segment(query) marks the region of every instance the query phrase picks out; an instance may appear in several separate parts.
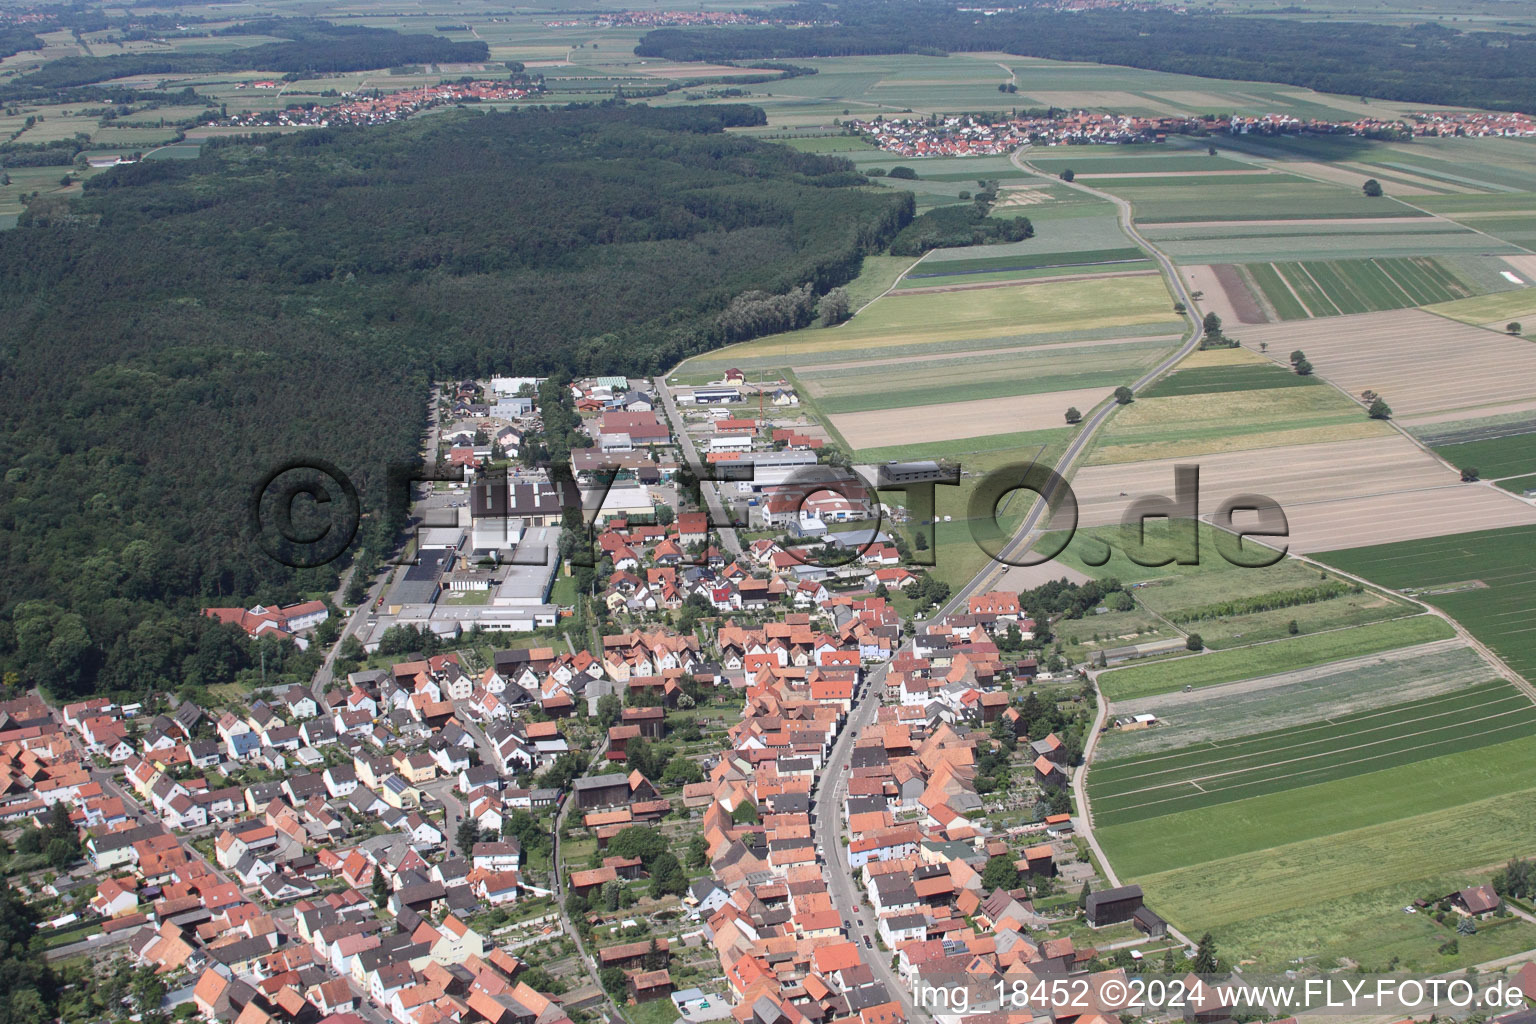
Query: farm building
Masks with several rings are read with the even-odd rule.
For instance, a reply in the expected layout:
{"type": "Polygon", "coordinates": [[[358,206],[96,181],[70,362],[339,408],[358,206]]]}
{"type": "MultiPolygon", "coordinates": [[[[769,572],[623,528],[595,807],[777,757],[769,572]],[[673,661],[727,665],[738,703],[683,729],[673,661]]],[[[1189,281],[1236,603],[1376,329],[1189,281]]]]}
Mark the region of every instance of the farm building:
{"type": "Polygon", "coordinates": [[[1086,917],[1089,925],[1096,928],[1131,920],[1143,904],[1143,893],[1140,885],[1133,884],[1091,893],[1086,900],[1086,917]]]}
{"type": "Polygon", "coordinates": [[[630,787],[627,777],[622,774],[611,774],[576,779],[571,785],[577,800],[577,807],[581,809],[628,805],[630,798],[630,787]]]}

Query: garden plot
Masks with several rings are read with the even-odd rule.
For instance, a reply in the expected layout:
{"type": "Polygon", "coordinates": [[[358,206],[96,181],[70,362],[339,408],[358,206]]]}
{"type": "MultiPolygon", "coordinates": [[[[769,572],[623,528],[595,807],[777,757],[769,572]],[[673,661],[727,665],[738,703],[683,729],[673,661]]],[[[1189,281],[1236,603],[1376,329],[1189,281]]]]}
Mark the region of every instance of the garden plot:
{"type": "Polygon", "coordinates": [[[1536,344],[1450,321],[1415,309],[1304,322],[1244,327],[1240,341],[1253,350],[1266,345],[1268,357],[1284,362],[1293,350],[1303,350],[1319,375],[1357,396],[1369,388],[1383,396],[1392,408],[1396,419],[1405,424],[1452,421],[1536,409],[1536,395],[1530,383],[1536,379],[1536,344]]]}

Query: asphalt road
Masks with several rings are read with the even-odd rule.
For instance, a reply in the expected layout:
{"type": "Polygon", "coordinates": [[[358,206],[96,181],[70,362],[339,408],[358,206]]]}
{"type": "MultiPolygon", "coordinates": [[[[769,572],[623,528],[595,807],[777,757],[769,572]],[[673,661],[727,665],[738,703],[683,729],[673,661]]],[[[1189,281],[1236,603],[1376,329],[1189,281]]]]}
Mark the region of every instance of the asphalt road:
{"type": "MultiPolygon", "coordinates": [[[[827,769],[818,777],[814,795],[816,845],[823,862],[836,868],[827,872],[829,892],[856,943],[863,947],[867,936],[874,946],[863,950],[876,978],[884,982],[901,1004],[909,1022],[926,1020],[928,1014],[918,1011],[904,987],[889,966],[889,955],[881,951],[873,927],[873,910],[861,910],[841,840],[843,833],[842,804],[849,774],[847,761],[855,736],[874,720],[880,704],[888,665],[882,665],[868,672],[868,679],[829,758],[827,769]],[[858,921],[862,912],[866,923],[858,921]]],[[[1069,186],[1115,203],[1124,232],[1153,255],[1177,301],[1193,312],[1196,308],[1171,261],[1136,231],[1129,202],[1075,182],[1069,186]]],[[[1055,466],[1056,473],[1065,478],[1112,414],[1116,405],[1108,402],[1085,417],[1080,429],[1055,466]]],[[[992,561],[929,618],[942,618],[966,606],[969,596],[987,591],[1008,565],[992,561]]],[[[1047,501],[1037,499],[1014,536],[999,552],[1003,559],[1018,558],[1038,539],[1038,529],[1048,508],[1047,501]]],[[[1204,330],[1196,312],[1191,335],[1177,350],[1129,386],[1139,392],[1199,346],[1204,330]]],[[[1085,768],[1078,768],[1074,782],[1084,827],[1080,830],[1113,880],[1110,867],[1092,832],[1090,814],[1082,784],[1085,768]]],[[[1012,160],[1018,168],[1040,174],[1025,163],[1023,149],[1013,153],[1012,160]]],[[[1103,700],[1093,727],[1095,734],[1104,714],[1103,700]]]]}
{"type": "Polygon", "coordinates": [[[714,483],[706,479],[706,470],[666,383],[665,376],[657,376],[654,382],[667,414],[678,436],[686,460],[693,469],[700,482],[700,490],[708,507],[713,525],[720,535],[723,547],[733,554],[739,554],[742,549],[731,519],[714,483]]]}

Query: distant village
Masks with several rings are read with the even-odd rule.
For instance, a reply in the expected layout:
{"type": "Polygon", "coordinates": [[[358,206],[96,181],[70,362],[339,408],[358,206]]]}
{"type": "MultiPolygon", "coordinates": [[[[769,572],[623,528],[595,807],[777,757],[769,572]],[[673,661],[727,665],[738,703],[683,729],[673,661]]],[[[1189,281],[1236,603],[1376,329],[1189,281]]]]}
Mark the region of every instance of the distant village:
{"type": "MultiPolygon", "coordinates": [[[[543,92],[542,81],[535,79],[516,78],[512,80],[492,80],[449,83],[403,90],[377,97],[343,93],[342,101],[332,105],[296,104],[281,110],[252,110],[209,120],[207,126],[241,127],[276,126],[380,125],[400,120],[427,109],[456,103],[518,100],[543,92]]],[[[257,89],[278,89],[280,82],[264,80],[251,83],[247,87],[257,89]]]]}
{"type": "Polygon", "coordinates": [[[1160,143],[1170,135],[1250,135],[1267,136],[1311,134],[1374,137],[1494,136],[1525,137],[1536,135],[1536,119],[1516,113],[1450,112],[1416,114],[1406,119],[1381,120],[1369,117],[1347,122],[1333,122],[1276,114],[1256,116],[1228,115],[1209,117],[1148,117],[1081,111],[997,119],[969,115],[934,118],[852,120],[843,122],[845,129],[864,136],[881,149],[907,157],[993,155],[1008,154],[1026,144],[1053,146],[1160,143]]]}
{"type": "Polygon", "coordinates": [[[808,25],[837,25],[836,21],[794,21],[771,17],[766,14],[724,11],[631,11],[597,15],[590,18],[547,21],[544,27],[633,27],[650,28],[704,26],[772,25],[786,27],[802,27],[808,25]]]}

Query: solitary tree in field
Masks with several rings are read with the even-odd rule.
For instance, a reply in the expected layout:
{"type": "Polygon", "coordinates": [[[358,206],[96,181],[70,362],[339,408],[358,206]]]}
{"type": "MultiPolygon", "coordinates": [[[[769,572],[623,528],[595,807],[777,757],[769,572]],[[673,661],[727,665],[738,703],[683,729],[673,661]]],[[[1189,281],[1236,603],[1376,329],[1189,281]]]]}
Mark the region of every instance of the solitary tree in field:
{"type": "Polygon", "coordinates": [[[1059,175],[1060,179],[1066,182],[1072,182],[1075,177],[1075,172],[1070,168],[1062,170],[1059,175]]]}
{"type": "Polygon", "coordinates": [[[1371,404],[1368,409],[1368,415],[1373,419],[1386,420],[1391,418],[1392,414],[1390,407],[1379,395],[1371,404]]]}
{"type": "Polygon", "coordinates": [[[1204,332],[1214,335],[1220,335],[1222,332],[1222,321],[1218,314],[1214,312],[1208,312],[1202,320],[1204,332]]]}
{"type": "Polygon", "coordinates": [[[1267,352],[1267,342],[1261,341],[1259,345],[1261,353],[1267,352]]]}
{"type": "Polygon", "coordinates": [[[1463,466],[1460,470],[1460,479],[1464,482],[1474,482],[1478,480],[1480,475],[1479,469],[1474,466],[1463,466]]]}
{"type": "Polygon", "coordinates": [[[1070,407],[1066,410],[1065,417],[1066,423],[1070,425],[1074,425],[1080,422],[1082,418],[1080,411],[1075,407],[1070,407]]]}
{"type": "Polygon", "coordinates": [[[1116,388],[1113,394],[1116,402],[1121,405],[1129,404],[1134,401],[1134,394],[1129,387],[1121,386],[1116,388]]]}
{"type": "Polygon", "coordinates": [[[1298,348],[1290,354],[1289,360],[1293,366],[1305,358],[1304,352],[1298,348]]]}
{"type": "Polygon", "coordinates": [[[1294,365],[1294,369],[1297,374],[1301,376],[1308,376],[1312,374],[1314,367],[1303,355],[1299,360],[1295,361],[1294,365]]]}
{"type": "Polygon", "coordinates": [[[1521,322],[1512,322],[1506,325],[1506,330],[1509,335],[1521,335],[1523,328],[1521,322]]]}
{"type": "Polygon", "coordinates": [[[1203,639],[1201,635],[1196,633],[1190,633],[1186,640],[1186,648],[1191,651],[1200,651],[1204,649],[1203,639]]]}
{"type": "Polygon", "coordinates": [[[1185,314],[1187,310],[1185,304],[1182,302],[1175,302],[1173,305],[1173,312],[1179,315],[1185,314]]]}
{"type": "Polygon", "coordinates": [[[1288,634],[1292,636],[1298,635],[1300,632],[1299,622],[1294,619],[1288,622],[1287,629],[1288,634]]]}
{"type": "Polygon", "coordinates": [[[1375,178],[1365,180],[1362,186],[1363,194],[1368,197],[1379,197],[1383,195],[1383,190],[1381,185],[1375,178]]]}

